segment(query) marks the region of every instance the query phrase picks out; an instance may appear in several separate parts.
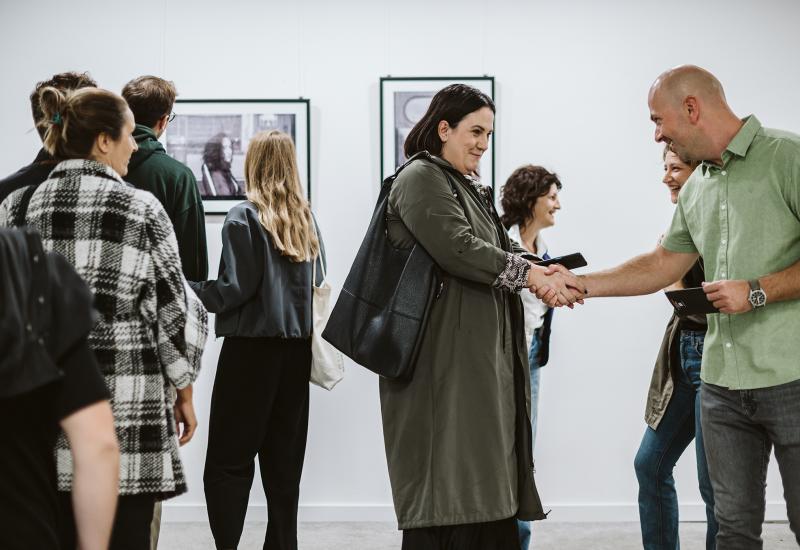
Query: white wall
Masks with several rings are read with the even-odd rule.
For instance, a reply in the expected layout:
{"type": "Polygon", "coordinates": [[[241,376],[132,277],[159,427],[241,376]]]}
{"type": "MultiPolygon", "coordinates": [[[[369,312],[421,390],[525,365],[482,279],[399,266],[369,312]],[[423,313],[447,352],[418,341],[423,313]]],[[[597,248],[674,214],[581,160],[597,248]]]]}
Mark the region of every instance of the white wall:
{"type": "MultiPolygon", "coordinates": [[[[583,251],[593,268],[607,267],[652,247],[669,222],[672,208],[661,182],[660,146],[653,143],[645,96],[653,79],[667,67],[689,62],[709,68],[724,82],[731,105],[741,115],[756,113],[764,124],[800,132],[800,112],[797,108],[800,3],[790,0],[556,2],[500,0],[424,1],[351,0],[249,1],[169,0],[120,3],[97,0],[15,2],[0,0],[0,74],[4,75],[0,96],[0,173],[9,173],[33,158],[39,144],[29,119],[27,96],[35,82],[65,69],[89,70],[103,86],[116,91],[131,77],[152,72],[175,81],[183,98],[282,98],[303,96],[311,99],[313,201],[328,245],[331,280],[342,282],[368,221],[378,191],[378,78],[382,76],[491,75],[497,77],[496,172],[500,183],[521,163],[539,163],[557,171],[565,185],[557,227],[545,234],[554,252],[583,251]]],[[[592,301],[578,311],[557,312],[551,360],[544,372],[537,459],[538,484],[547,507],[555,508],[552,519],[636,519],[636,486],[632,463],[644,426],[642,416],[652,365],[670,309],[662,296],[592,301]]],[[[346,379],[331,395],[312,387],[312,405],[307,455],[301,494],[302,516],[307,519],[393,518],[384,457],[375,377],[350,363],[346,379]]],[[[166,518],[203,518],[202,477],[209,397],[220,343],[211,341],[196,392],[201,431],[184,451],[191,492],[169,503],[166,518]]],[[[676,476],[685,518],[702,519],[691,451],[678,464],[676,476]]],[[[780,479],[772,467],[768,486],[769,519],[783,519],[780,479]]],[[[213,274],[218,264],[220,219],[208,221],[213,274]]],[[[250,497],[254,506],[265,502],[259,488],[250,497]]]]}

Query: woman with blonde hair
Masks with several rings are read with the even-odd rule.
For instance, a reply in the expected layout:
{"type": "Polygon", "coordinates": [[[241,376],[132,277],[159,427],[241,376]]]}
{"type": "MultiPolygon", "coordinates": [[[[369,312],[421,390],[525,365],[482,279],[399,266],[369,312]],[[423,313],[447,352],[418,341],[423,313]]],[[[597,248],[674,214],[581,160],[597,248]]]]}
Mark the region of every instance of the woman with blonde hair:
{"type": "Polygon", "coordinates": [[[297,549],[297,514],[299,487],[304,458],[308,421],[312,318],[312,262],[324,263],[324,249],[312,213],[300,185],[294,144],[287,134],[277,131],[259,132],[250,142],[245,161],[246,201],[230,209],[222,229],[223,248],[217,280],[192,284],[209,311],[216,313],[216,334],[224,337],[212,395],[208,447],[204,475],[206,501],[211,529],[218,549],[236,548],[240,539],[254,473],[254,459],[258,456],[262,482],[268,505],[268,524],[263,549],[288,550],[297,549]]]}

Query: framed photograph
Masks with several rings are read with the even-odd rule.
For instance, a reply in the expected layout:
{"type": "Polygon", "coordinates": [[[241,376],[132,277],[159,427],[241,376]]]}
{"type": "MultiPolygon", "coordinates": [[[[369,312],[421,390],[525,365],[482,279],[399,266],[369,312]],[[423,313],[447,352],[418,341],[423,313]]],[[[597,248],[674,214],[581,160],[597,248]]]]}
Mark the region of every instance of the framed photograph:
{"type": "MultiPolygon", "coordinates": [[[[380,78],[381,162],[381,180],[391,175],[407,160],[404,153],[404,142],[413,126],[422,118],[436,92],[451,84],[462,83],[475,87],[494,99],[494,77],[484,76],[482,77],[384,77],[380,78]]],[[[494,188],[494,133],[488,150],[481,159],[480,168],[481,182],[494,188]]]]}
{"type": "Polygon", "coordinates": [[[295,144],[301,183],[310,201],[310,105],[308,99],[287,100],[277,99],[223,100],[177,99],[174,109],[176,115],[161,138],[168,154],[188,166],[194,173],[203,201],[206,213],[225,214],[234,205],[245,199],[244,164],[245,156],[250,139],[259,132],[277,129],[291,136],[295,144]]]}

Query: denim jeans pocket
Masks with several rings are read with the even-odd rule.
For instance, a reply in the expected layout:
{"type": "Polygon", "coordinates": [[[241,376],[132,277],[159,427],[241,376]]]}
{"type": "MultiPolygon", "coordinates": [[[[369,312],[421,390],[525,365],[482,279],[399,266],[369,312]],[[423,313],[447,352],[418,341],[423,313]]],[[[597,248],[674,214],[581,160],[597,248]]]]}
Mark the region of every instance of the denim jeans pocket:
{"type": "Polygon", "coordinates": [[[688,382],[692,385],[696,387],[700,384],[700,375],[704,342],[704,333],[692,331],[683,331],[681,334],[680,351],[681,361],[681,368],[688,382]]]}
{"type": "Polygon", "coordinates": [[[695,353],[701,358],[703,354],[704,348],[704,337],[700,336],[702,337],[699,337],[695,338],[695,343],[694,347],[695,349],[695,353]]]}

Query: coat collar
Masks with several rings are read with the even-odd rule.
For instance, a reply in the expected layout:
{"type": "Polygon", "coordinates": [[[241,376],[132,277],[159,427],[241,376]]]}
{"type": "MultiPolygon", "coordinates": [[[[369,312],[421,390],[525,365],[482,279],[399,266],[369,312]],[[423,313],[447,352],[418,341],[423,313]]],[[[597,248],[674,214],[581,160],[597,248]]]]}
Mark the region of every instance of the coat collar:
{"type": "Polygon", "coordinates": [[[92,176],[116,181],[123,184],[127,185],[115,170],[108,165],[103,163],[88,159],[71,159],[60,162],[51,173],[50,178],[57,179],[80,176],[92,176]]]}
{"type": "Polygon", "coordinates": [[[43,148],[41,148],[38,153],[33,162],[34,163],[46,163],[44,162],[55,164],[56,162],[54,158],[43,148]]]}
{"type": "Polygon", "coordinates": [[[474,177],[460,173],[453,165],[441,157],[431,154],[426,151],[421,152],[417,155],[424,155],[425,158],[458,176],[463,180],[477,185],[482,187],[484,185],[479,178],[474,177]]]}

